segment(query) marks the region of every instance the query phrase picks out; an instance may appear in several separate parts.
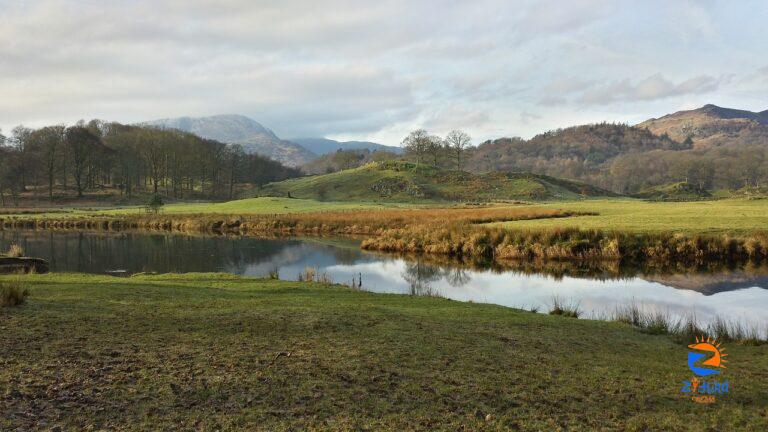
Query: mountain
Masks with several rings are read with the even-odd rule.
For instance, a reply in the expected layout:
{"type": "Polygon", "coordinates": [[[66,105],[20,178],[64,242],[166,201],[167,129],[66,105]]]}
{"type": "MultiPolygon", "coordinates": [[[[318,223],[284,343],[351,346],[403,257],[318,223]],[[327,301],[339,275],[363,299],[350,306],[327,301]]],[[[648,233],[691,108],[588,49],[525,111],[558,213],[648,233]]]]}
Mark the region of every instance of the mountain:
{"type": "Polygon", "coordinates": [[[697,109],[677,112],[658,118],[653,118],[639,124],[638,127],[644,128],[657,135],[665,134],[671,138],[681,142],[690,137],[696,149],[720,146],[737,146],[759,144],[768,142],[768,111],[756,112],[721,107],[710,104],[697,109]]]}
{"type": "Polygon", "coordinates": [[[308,150],[318,155],[324,155],[333,153],[339,150],[362,150],[366,149],[372,151],[385,151],[397,154],[403,153],[403,147],[391,146],[365,141],[348,141],[342,142],[325,138],[293,138],[289,140],[299,144],[308,150]]]}
{"type": "Polygon", "coordinates": [[[495,172],[483,174],[473,174],[468,172],[442,169],[428,165],[402,161],[385,161],[371,163],[361,167],[329,174],[297,178],[266,185],[258,194],[266,196],[275,196],[335,201],[357,200],[363,201],[416,202],[436,202],[452,201],[477,202],[503,200],[530,200],[575,199],[598,196],[616,196],[611,192],[583,183],[536,174],[495,172]]]}
{"type": "Polygon", "coordinates": [[[255,153],[266,156],[292,167],[297,167],[317,157],[318,156],[298,144],[278,138],[274,133],[257,122],[247,117],[239,115],[217,115],[208,117],[185,117],[155,120],[143,123],[145,125],[157,127],[177,129],[195,134],[201,137],[215,140],[230,144],[241,144],[247,153],[255,153]]]}

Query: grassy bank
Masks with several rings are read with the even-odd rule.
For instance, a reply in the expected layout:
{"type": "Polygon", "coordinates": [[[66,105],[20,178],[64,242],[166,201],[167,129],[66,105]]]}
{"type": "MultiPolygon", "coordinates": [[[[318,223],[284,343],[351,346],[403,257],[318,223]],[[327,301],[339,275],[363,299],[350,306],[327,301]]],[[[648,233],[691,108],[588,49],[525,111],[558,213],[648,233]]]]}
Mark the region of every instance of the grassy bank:
{"type": "Polygon", "coordinates": [[[0,228],[55,229],[135,229],[194,232],[229,232],[243,235],[284,233],[299,234],[323,233],[328,234],[377,234],[389,229],[407,228],[431,225],[476,224],[532,218],[552,217],[563,218],[575,214],[552,208],[535,208],[527,206],[507,206],[489,207],[456,207],[421,209],[404,208],[346,211],[280,213],[272,214],[252,214],[222,215],[213,213],[184,215],[135,213],[78,217],[0,218],[0,228]]]}
{"type": "MultiPolygon", "coordinates": [[[[210,202],[188,203],[174,203],[165,205],[162,209],[162,214],[177,215],[237,215],[284,214],[318,212],[367,210],[385,208],[418,207],[412,204],[408,204],[364,202],[336,202],[270,197],[260,197],[216,203],[210,202]]],[[[132,206],[118,206],[109,208],[101,207],[61,207],[25,208],[15,209],[9,206],[0,213],[0,217],[9,218],[39,218],[52,219],[101,217],[141,215],[146,213],[146,207],[139,205],[132,206]]]]}
{"type": "Polygon", "coordinates": [[[686,347],[665,336],[651,336],[627,325],[536,314],[496,306],[462,303],[441,299],[372,294],[329,285],[245,279],[226,275],[140,276],[124,279],[96,276],[51,274],[23,278],[31,293],[25,305],[0,310],[0,389],[0,429],[67,428],[75,429],[213,429],[450,430],[597,430],[764,430],[768,423],[768,397],[764,391],[768,367],[768,347],[728,344],[731,393],[705,408],[680,394],[682,380],[691,378],[686,363],[686,347]]]}
{"type": "Polygon", "coordinates": [[[540,220],[497,224],[498,227],[509,229],[537,230],[557,228],[574,228],[633,233],[649,233],[672,232],[688,235],[722,234],[737,235],[748,235],[756,231],[768,230],[768,199],[753,200],[739,199],[690,202],[652,202],[622,199],[614,200],[591,200],[544,204],[541,208],[553,208],[589,214],[557,221],[540,220]]]}
{"type": "MultiPolygon", "coordinates": [[[[366,249],[402,253],[425,253],[477,260],[617,260],[681,262],[687,266],[702,261],[742,262],[768,260],[768,200],[730,200],[688,203],[652,203],[629,200],[585,201],[538,205],[504,204],[477,206],[368,208],[366,203],[349,209],[343,204],[296,200],[262,198],[224,203],[203,213],[185,214],[166,211],[160,214],[149,214],[132,209],[77,215],[44,214],[37,217],[0,217],[0,228],[64,229],[151,230],[193,232],[220,232],[244,235],[303,234],[368,235],[362,246],[366,249]],[[300,201],[293,210],[279,211],[278,207],[287,201],[300,201]]],[[[204,209],[184,205],[187,211],[204,209]]]]}

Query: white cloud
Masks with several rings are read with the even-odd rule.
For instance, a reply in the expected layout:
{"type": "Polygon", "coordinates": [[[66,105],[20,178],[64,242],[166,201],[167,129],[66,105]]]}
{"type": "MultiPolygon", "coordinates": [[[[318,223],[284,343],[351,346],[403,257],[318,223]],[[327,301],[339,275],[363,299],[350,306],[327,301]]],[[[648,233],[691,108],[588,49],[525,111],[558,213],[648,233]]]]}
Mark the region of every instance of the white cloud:
{"type": "Polygon", "coordinates": [[[650,101],[678,96],[707,93],[716,90],[723,79],[709,76],[699,76],[675,83],[667,79],[660,74],[656,74],[634,83],[630,80],[626,79],[608,84],[595,86],[582,93],[579,101],[588,104],[607,104],[623,101],[627,102],[650,101]]]}
{"type": "MultiPolygon", "coordinates": [[[[120,0],[109,2],[66,0],[14,1],[0,0],[0,125],[6,130],[19,123],[38,125],[95,117],[127,122],[163,117],[236,113],[251,116],[284,136],[334,135],[361,139],[379,137],[394,143],[412,127],[428,126],[440,134],[457,127],[469,128],[476,137],[512,131],[525,137],[574,119],[611,120],[606,114],[643,117],[670,112],[684,103],[707,103],[714,96],[737,102],[747,99],[724,77],[735,74],[741,78],[765,66],[762,54],[768,51],[768,39],[735,36],[751,27],[725,1],[695,2],[580,0],[569,1],[487,0],[464,2],[384,0],[373,3],[347,0],[289,0],[278,2],[243,0],[120,0]]],[[[740,6],[752,24],[768,19],[767,9],[757,2],[740,6]]],[[[750,79],[752,94],[764,94],[765,79],[750,79]]]]}

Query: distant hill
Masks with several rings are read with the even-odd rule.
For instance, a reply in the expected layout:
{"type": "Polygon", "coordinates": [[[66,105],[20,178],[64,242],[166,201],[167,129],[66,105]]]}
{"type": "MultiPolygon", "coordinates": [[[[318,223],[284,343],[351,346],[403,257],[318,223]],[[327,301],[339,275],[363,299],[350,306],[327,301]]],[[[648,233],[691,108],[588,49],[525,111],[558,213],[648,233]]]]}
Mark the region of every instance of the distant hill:
{"type": "Polygon", "coordinates": [[[361,167],[329,174],[304,177],[268,184],[259,192],[263,196],[289,196],[299,198],[335,201],[355,200],[366,201],[417,202],[424,201],[471,201],[575,199],[599,196],[615,196],[610,192],[584,183],[527,173],[498,173],[476,174],[460,171],[446,170],[427,165],[401,161],[385,161],[371,163],[361,167]]]}
{"type": "Polygon", "coordinates": [[[718,146],[738,146],[768,143],[768,111],[756,112],[721,107],[709,104],[697,109],[677,112],[659,118],[650,119],[639,124],[638,127],[644,128],[657,135],[667,134],[670,138],[681,142],[690,137],[694,144],[695,148],[708,148],[718,146]]]}
{"type": "Polygon", "coordinates": [[[366,149],[372,151],[386,151],[400,155],[403,151],[402,147],[384,145],[372,142],[362,141],[346,141],[342,142],[325,138],[293,138],[289,141],[299,144],[306,149],[318,155],[324,155],[333,153],[339,150],[361,150],[366,149]]]}
{"type": "Polygon", "coordinates": [[[218,115],[207,117],[185,117],[155,120],[143,123],[150,126],[177,129],[195,134],[204,138],[217,140],[229,144],[240,144],[248,153],[255,153],[266,156],[283,163],[288,166],[297,167],[317,157],[318,156],[298,144],[278,138],[274,133],[257,122],[247,117],[239,115],[218,115]]]}

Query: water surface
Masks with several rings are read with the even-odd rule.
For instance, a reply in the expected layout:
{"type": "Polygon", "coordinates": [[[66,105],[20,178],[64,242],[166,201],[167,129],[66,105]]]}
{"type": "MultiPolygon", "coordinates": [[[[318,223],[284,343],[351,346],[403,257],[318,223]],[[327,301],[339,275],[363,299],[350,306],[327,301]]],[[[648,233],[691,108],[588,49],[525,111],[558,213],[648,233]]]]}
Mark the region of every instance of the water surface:
{"type": "Polygon", "coordinates": [[[514,307],[548,309],[554,296],[578,303],[587,314],[601,314],[631,302],[679,315],[694,312],[703,323],[718,315],[751,323],[768,323],[768,267],[735,268],[717,271],[676,273],[629,271],[569,271],[558,267],[548,268],[526,265],[525,270],[485,269],[448,261],[439,263],[428,257],[400,257],[363,251],[355,240],[332,238],[300,238],[282,239],[164,234],[31,231],[0,231],[0,250],[6,250],[13,242],[23,246],[28,255],[50,260],[51,270],[102,274],[110,272],[124,273],[151,272],[223,272],[252,276],[264,276],[277,269],[281,279],[295,279],[306,267],[313,267],[340,283],[362,282],[362,289],[376,292],[423,295],[437,295],[457,300],[490,303],[514,307]]]}

